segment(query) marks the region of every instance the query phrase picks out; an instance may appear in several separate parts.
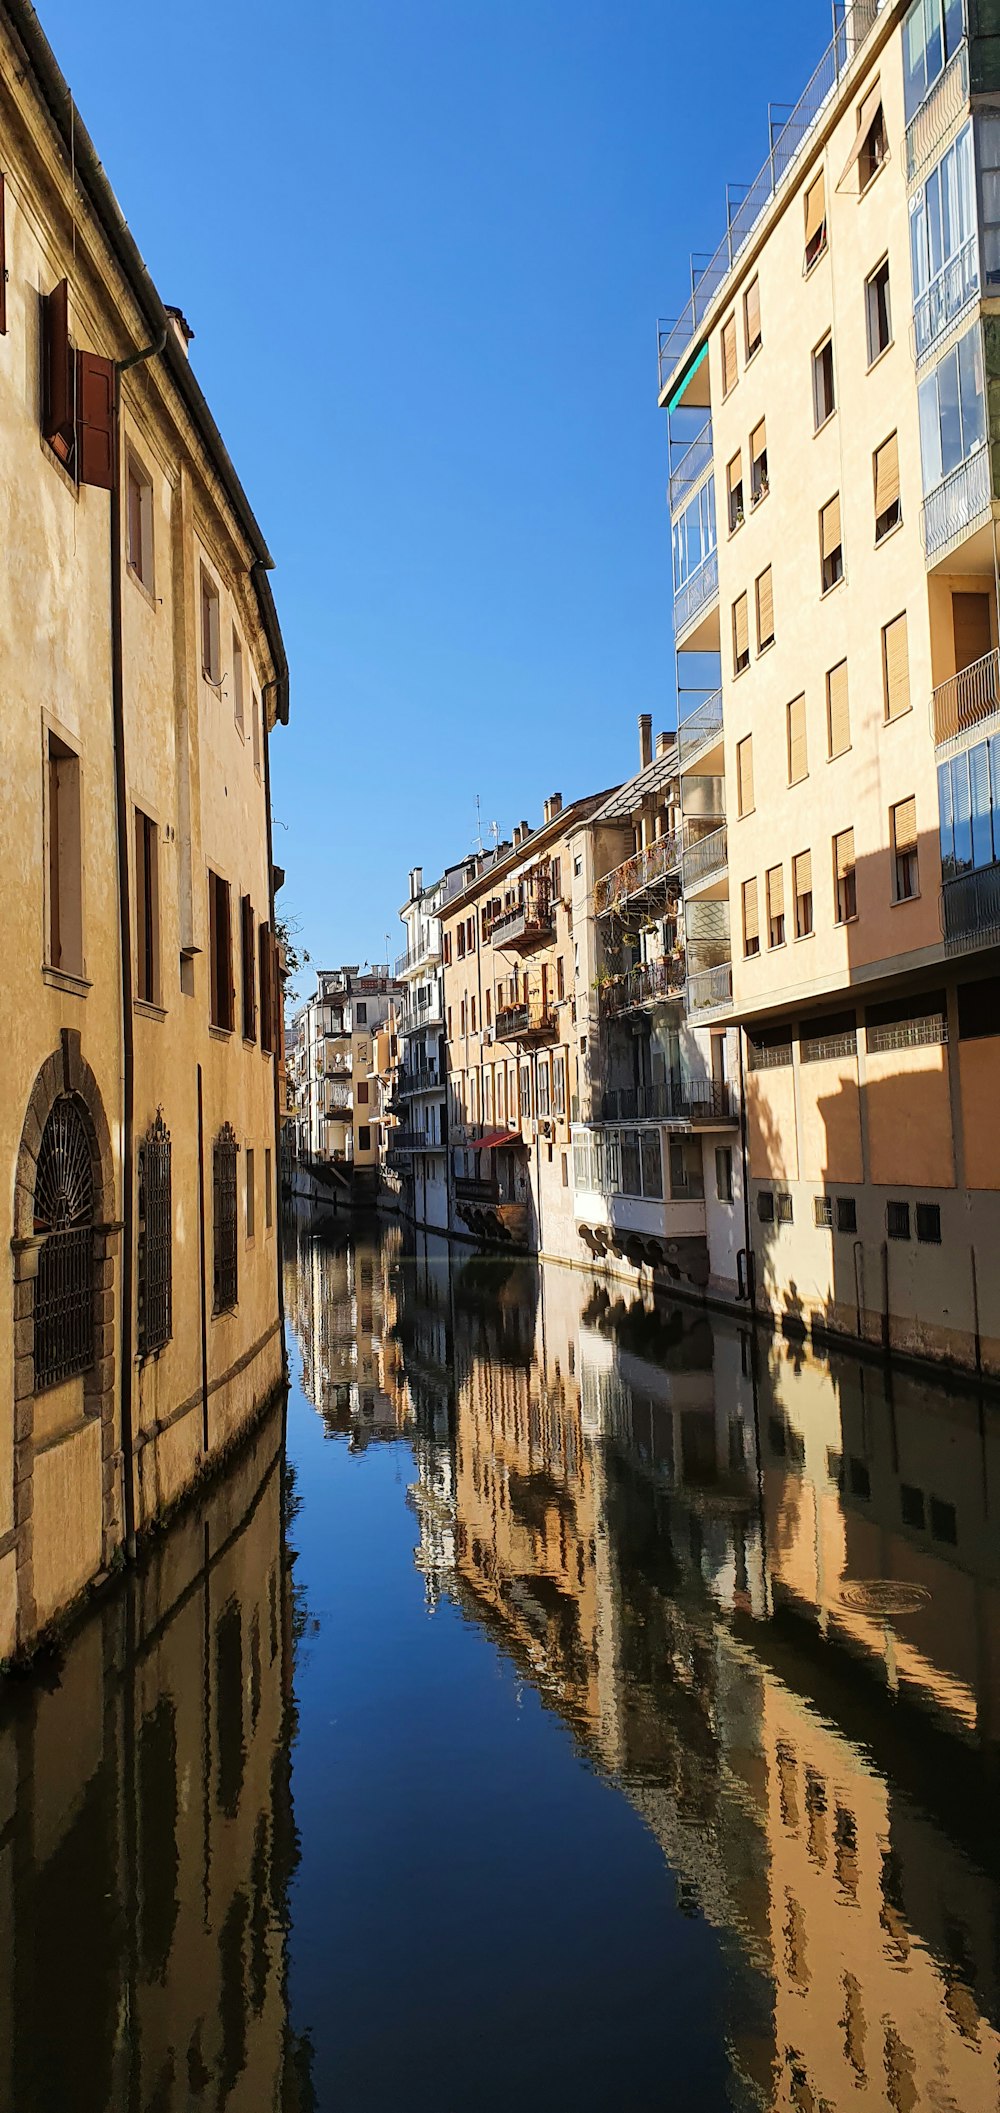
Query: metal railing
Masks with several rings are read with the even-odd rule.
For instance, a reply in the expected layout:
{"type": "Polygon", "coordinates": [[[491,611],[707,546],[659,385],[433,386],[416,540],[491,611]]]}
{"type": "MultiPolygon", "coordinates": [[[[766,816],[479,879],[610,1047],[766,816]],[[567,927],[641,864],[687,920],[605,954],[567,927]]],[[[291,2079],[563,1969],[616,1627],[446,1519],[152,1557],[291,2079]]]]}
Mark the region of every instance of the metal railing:
{"type": "Polygon", "coordinates": [[[733,996],[732,965],[731,961],[710,968],[689,977],[687,985],[687,999],[689,1014],[721,1009],[731,1005],[733,996]]]}
{"type": "Polygon", "coordinates": [[[716,743],[723,730],[723,694],[721,689],[706,698],[678,724],[678,744],[681,771],[689,770],[704,750],[716,743]]]}
{"type": "Polygon", "coordinates": [[[524,899],[517,906],[493,919],[486,932],[491,945],[502,950],[505,945],[521,940],[530,942],[550,935],[552,931],[554,910],[548,883],[539,881],[525,890],[524,899]]]}
{"type": "Polygon", "coordinates": [[[641,963],[602,985],[600,989],[600,1011],[603,1018],[613,1018],[651,1003],[681,996],[685,985],[685,972],[683,960],[664,959],[641,963]]]}
{"type": "Polygon", "coordinates": [[[964,733],[1000,711],[1000,652],[993,648],[989,653],[937,686],[932,694],[932,717],[935,744],[939,745],[964,733]]]}
{"type": "Polygon", "coordinates": [[[674,596],[674,626],[675,640],[693,623],[698,616],[718,598],[718,548],[712,550],[674,596]]]}
{"type": "Polygon", "coordinates": [[[870,1025],[866,1028],[866,1047],[869,1052],[889,1052],[902,1049],[932,1046],[946,1046],[948,1041],[947,1019],[943,1013],[933,1013],[914,1018],[886,1023],[870,1025]]]}
{"type": "Polygon", "coordinates": [[[496,1203],[499,1199],[499,1187],[496,1180],[456,1176],[454,1180],[454,1192],[456,1200],[474,1203],[496,1203]]]}
{"type": "Polygon", "coordinates": [[[969,55],[967,38],[963,38],[950,60],[907,127],[904,147],[907,183],[912,184],[957,116],[969,102],[969,55]]]}
{"type": "Polygon", "coordinates": [[[558,1026],[557,1015],[552,1006],[539,1000],[532,1001],[497,1009],[495,1026],[496,1038],[500,1040],[509,1040],[537,1034],[555,1033],[558,1026]]]}
{"type": "Polygon", "coordinates": [[[973,233],[930,283],[914,304],[914,351],[918,363],[931,351],[945,331],[949,329],[980,291],[978,233],[973,233]]]}
{"type": "Polygon", "coordinates": [[[961,464],[925,499],[922,511],[924,548],[928,557],[934,556],[959,535],[990,514],[992,502],[990,449],[983,443],[969,459],[961,464]]]}
{"type": "Polygon", "coordinates": [[[942,921],[946,945],[952,950],[961,951],[973,946],[998,943],[1000,939],[1000,863],[970,871],[944,883],[941,896],[942,921]]]}
{"type": "Polygon", "coordinates": [[[677,512],[680,504],[698,484],[711,466],[713,459],[712,421],[710,416],[700,432],[687,446],[669,476],[669,504],[671,513],[677,512]]]}
{"type": "Polygon", "coordinates": [[[680,841],[678,835],[671,834],[657,839],[650,845],[635,853],[596,883],[593,896],[595,914],[599,916],[639,895],[680,868],[680,841]]]}
{"type": "Polygon", "coordinates": [[[785,122],[772,130],[771,149],[763,167],[741,201],[730,207],[727,231],[714,256],[705,260],[691,258],[692,294],[681,317],[658,327],[659,388],[662,392],[732,270],[765,210],[795,163],[819,113],[830,98],[871,30],[885,0],[834,0],[834,37],[785,122]]]}
{"type": "Polygon", "coordinates": [[[685,888],[705,881],[726,870],[728,858],[728,826],[724,824],[708,833],[696,837],[685,843],[683,855],[683,883],[685,888]]]}
{"type": "Polygon", "coordinates": [[[397,957],[394,966],[394,975],[396,979],[412,974],[422,966],[438,962],[441,957],[441,942],[439,937],[432,939],[428,937],[422,944],[405,952],[397,957]]]}
{"type": "Polygon", "coordinates": [[[401,1099],[428,1089],[441,1086],[442,1082],[437,1063],[423,1064],[405,1064],[400,1066],[396,1078],[396,1093],[401,1099]]]}
{"type": "Polygon", "coordinates": [[[670,1080],[636,1087],[605,1090],[601,1099],[601,1122],[606,1123],[637,1121],[701,1121],[724,1120],[731,1118],[734,1106],[732,1090],[728,1083],[710,1080],[670,1080]]]}

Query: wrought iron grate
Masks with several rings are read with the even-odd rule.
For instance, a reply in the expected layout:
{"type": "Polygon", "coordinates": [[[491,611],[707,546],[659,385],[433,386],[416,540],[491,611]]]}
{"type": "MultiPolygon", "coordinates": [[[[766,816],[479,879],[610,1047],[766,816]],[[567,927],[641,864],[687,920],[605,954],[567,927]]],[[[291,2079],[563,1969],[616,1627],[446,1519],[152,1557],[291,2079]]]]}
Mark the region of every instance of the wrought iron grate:
{"type": "Polygon", "coordinates": [[[238,1288],[237,1238],[237,1140],[232,1127],[225,1123],[216,1137],[213,1149],[214,1296],[214,1311],[218,1313],[232,1308],[237,1304],[238,1288]]]}
{"type": "Polygon", "coordinates": [[[34,1384],[38,1393],[90,1368],[94,1361],[94,1184],[90,1144],[80,1111],[70,1095],[63,1095],[54,1104],[43,1131],[36,1172],[34,1212],[35,1232],[46,1236],[39,1258],[34,1301],[34,1384]]]}
{"type": "Polygon", "coordinates": [[[172,1334],[172,1216],[170,1135],[159,1112],[138,1148],[138,1210],[137,1337],[140,1356],[146,1357],[161,1349],[172,1334]]]}

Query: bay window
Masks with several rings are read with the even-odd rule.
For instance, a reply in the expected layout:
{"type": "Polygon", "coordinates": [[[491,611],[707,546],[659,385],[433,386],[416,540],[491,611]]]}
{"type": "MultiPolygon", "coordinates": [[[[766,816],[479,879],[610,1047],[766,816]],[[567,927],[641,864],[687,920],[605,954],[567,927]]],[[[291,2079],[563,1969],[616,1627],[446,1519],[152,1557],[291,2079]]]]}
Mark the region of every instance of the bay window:
{"type": "Polygon", "coordinates": [[[973,132],[970,120],[929,175],[909,206],[916,351],[919,360],[979,290],[979,265],[976,214],[973,132]]]}

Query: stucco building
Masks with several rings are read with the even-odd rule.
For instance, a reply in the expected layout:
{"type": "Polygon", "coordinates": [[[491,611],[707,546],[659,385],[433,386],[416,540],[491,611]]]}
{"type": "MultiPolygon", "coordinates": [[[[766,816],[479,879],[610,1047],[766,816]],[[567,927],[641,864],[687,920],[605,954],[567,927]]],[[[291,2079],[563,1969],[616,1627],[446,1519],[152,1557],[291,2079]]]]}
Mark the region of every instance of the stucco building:
{"type": "Polygon", "coordinates": [[[378,1094],[371,1076],[374,1034],[385,1024],[401,993],[383,963],[362,970],[356,965],[318,972],[316,990],[296,1015],[289,1038],[289,1074],[293,1084],[295,1152],[293,1186],[305,1195],[314,1192],[316,1174],[325,1174],[345,1198],[375,1200],[380,1152],[377,1132],[378,1094]]]}
{"type": "Polygon", "coordinates": [[[188,359],[189,328],[154,288],[32,9],[14,0],[0,10],[0,416],[2,431],[4,709],[0,745],[7,817],[0,841],[0,887],[6,907],[0,1147],[5,1168],[8,1266],[0,1275],[0,1333],[8,1377],[0,1423],[0,1659],[28,1644],[234,1436],[282,1379],[275,1198],[277,1013],[268,799],[268,737],[288,711],[287,669],[268,579],[269,552],[188,359]]]}

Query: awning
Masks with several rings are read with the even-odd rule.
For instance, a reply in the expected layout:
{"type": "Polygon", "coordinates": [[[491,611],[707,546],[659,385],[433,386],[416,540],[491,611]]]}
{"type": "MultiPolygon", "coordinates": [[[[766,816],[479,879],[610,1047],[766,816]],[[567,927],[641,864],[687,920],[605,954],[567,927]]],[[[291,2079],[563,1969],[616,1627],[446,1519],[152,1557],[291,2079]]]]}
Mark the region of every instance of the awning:
{"type": "Polygon", "coordinates": [[[856,136],[844,168],[838,181],[837,190],[841,190],[856,165],[882,99],[880,80],[878,76],[861,104],[858,116],[856,136]]]}
{"type": "Polygon", "coordinates": [[[467,1148],[478,1150],[501,1148],[522,1148],[523,1142],[520,1132],[503,1129],[490,1132],[476,1139],[471,1138],[467,1140],[467,1148]]]}

